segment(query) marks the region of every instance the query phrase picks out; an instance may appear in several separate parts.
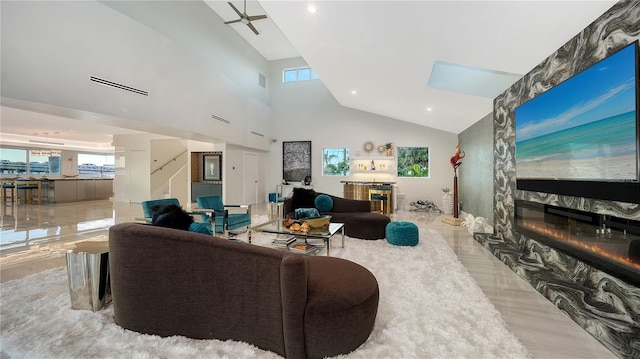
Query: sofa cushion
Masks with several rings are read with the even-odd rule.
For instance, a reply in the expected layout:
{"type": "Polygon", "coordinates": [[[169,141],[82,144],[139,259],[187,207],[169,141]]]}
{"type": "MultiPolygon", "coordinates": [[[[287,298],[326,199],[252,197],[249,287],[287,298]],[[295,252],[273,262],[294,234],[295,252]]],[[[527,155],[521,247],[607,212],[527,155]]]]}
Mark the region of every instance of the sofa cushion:
{"type": "Polygon", "coordinates": [[[333,199],[329,196],[325,194],[319,194],[315,199],[314,204],[315,202],[315,207],[321,212],[329,212],[332,210],[333,206],[333,199]]]}

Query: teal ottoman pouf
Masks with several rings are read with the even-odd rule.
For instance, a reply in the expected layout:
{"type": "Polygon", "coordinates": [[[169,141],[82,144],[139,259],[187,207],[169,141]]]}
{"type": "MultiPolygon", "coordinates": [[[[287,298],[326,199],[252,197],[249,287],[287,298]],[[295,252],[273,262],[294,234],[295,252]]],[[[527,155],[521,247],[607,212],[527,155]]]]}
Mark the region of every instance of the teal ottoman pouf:
{"type": "Polygon", "coordinates": [[[416,246],[419,240],[419,236],[418,227],[414,223],[408,222],[396,221],[398,222],[391,222],[386,226],[385,231],[387,241],[391,244],[401,246],[416,246]]]}

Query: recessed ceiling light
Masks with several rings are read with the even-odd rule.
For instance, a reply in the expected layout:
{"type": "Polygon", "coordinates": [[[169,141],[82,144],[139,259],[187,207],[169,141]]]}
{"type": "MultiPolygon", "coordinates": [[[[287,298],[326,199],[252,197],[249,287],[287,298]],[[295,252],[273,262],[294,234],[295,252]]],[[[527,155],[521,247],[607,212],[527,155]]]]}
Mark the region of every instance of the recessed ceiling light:
{"type": "Polygon", "coordinates": [[[427,106],[426,111],[431,112],[433,111],[433,108],[432,107],[428,107],[427,106]]]}
{"type": "Polygon", "coordinates": [[[356,90],[352,90],[351,93],[355,95],[356,93],[357,95],[357,91],[356,90]]]}
{"type": "Polygon", "coordinates": [[[309,5],[307,9],[308,11],[309,12],[315,14],[317,10],[315,6],[311,5],[309,5]]]}

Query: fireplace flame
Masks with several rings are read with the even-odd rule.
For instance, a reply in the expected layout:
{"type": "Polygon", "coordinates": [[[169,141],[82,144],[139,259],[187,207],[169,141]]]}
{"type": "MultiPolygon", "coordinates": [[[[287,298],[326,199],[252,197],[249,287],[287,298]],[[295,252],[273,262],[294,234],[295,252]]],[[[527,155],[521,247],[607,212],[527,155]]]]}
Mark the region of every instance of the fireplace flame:
{"type": "Polygon", "coordinates": [[[527,220],[521,222],[523,226],[545,236],[569,243],[573,246],[595,254],[599,256],[625,265],[640,271],[640,263],[634,262],[626,256],[611,252],[597,244],[588,244],[578,240],[572,239],[567,230],[559,229],[552,229],[538,225],[534,222],[526,221],[527,220]]]}

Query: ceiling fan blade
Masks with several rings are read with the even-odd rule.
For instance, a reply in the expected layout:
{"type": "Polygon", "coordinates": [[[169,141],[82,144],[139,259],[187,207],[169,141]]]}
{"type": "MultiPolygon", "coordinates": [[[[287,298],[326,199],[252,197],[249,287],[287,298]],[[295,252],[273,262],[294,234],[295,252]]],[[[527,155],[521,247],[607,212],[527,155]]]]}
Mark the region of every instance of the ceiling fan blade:
{"type": "Polygon", "coordinates": [[[241,22],[241,19],[236,19],[238,20],[235,20],[224,22],[224,24],[229,24],[241,22]]]}
{"type": "Polygon", "coordinates": [[[228,3],[237,14],[240,17],[242,17],[243,14],[230,2],[228,2],[228,3]]]}
{"type": "Polygon", "coordinates": [[[246,18],[250,21],[254,21],[264,19],[268,18],[267,17],[266,15],[255,15],[253,16],[249,16],[246,18]]]}
{"type": "Polygon", "coordinates": [[[247,26],[257,35],[259,35],[259,33],[255,27],[249,22],[248,24],[247,22],[247,26]]]}

